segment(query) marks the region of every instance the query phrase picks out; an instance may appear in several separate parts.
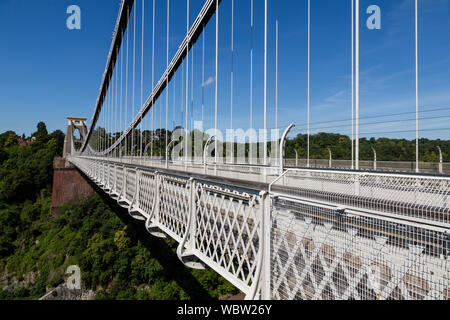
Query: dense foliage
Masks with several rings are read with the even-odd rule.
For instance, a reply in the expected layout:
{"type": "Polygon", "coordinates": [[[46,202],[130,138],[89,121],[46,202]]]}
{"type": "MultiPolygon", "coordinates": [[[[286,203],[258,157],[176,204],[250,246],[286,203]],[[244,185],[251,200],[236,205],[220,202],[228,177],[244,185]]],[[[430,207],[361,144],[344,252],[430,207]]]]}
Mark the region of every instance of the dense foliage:
{"type": "Polygon", "coordinates": [[[170,240],[157,240],[150,237],[141,223],[135,223],[116,204],[96,195],[78,203],[69,203],[60,208],[58,218],[50,217],[51,199],[52,165],[53,158],[61,154],[64,139],[64,135],[59,131],[48,134],[44,123],[39,123],[37,132],[32,135],[36,140],[27,139],[31,144],[19,144],[19,137],[13,132],[6,132],[0,135],[0,280],[10,283],[13,278],[19,285],[7,290],[0,286],[0,299],[37,298],[45,294],[47,289],[58,285],[63,282],[68,265],[78,265],[81,269],[83,288],[94,290],[98,299],[206,299],[217,298],[224,294],[237,293],[236,289],[228,282],[211,270],[189,270],[180,263],[175,253],[176,243],[170,240]],[[35,279],[22,286],[31,274],[35,279]]]}
{"type": "Polygon", "coordinates": [[[67,204],[60,208],[58,218],[48,219],[50,206],[46,200],[37,202],[34,206],[41,214],[41,218],[34,221],[22,240],[21,248],[5,260],[9,271],[14,270],[14,276],[20,277],[30,271],[39,270],[40,274],[39,280],[31,289],[19,292],[35,297],[45,294],[47,287],[53,287],[63,281],[65,271],[69,265],[78,265],[82,273],[82,282],[85,288],[97,291],[97,299],[188,299],[192,298],[203,299],[217,298],[222,295],[236,292],[235,288],[212,270],[192,271],[185,268],[177,259],[175,252],[175,245],[172,241],[154,240],[147,235],[140,224],[135,225],[130,221],[121,221],[126,217],[113,213],[112,206],[96,195],[84,201],[74,204],[67,204]]]}
{"type": "Polygon", "coordinates": [[[19,138],[13,131],[8,131],[0,135],[0,258],[10,254],[18,245],[16,241],[20,232],[28,230],[29,223],[39,218],[38,206],[43,197],[47,197],[51,194],[52,168],[52,159],[62,153],[62,147],[64,139],[64,134],[58,130],[48,135],[44,122],[39,122],[37,131],[27,140],[31,143],[23,146],[19,145],[19,138]]]}

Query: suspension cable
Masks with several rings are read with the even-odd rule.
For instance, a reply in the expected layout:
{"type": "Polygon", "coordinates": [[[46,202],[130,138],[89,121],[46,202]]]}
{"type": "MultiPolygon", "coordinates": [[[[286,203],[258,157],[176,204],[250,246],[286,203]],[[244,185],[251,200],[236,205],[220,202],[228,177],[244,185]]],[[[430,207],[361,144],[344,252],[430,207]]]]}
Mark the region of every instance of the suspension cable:
{"type": "Polygon", "coordinates": [[[359,28],[360,30],[359,21],[359,0],[356,0],[356,4],[355,11],[356,9],[355,26],[355,51],[355,109],[355,114],[356,118],[355,129],[355,136],[356,134],[355,141],[355,169],[359,171],[359,28]]]}
{"type": "Polygon", "coordinates": [[[183,106],[184,90],[184,61],[182,64],[181,82],[181,90],[180,97],[181,95],[180,108],[180,116],[181,114],[180,122],[180,126],[183,126],[184,112],[183,106]]]}
{"type": "MultiPolygon", "coordinates": [[[[142,108],[143,104],[143,76],[144,56],[144,21],[145,15],[144,0],[142,0],[142,36],[141,65],[141,101],[140,108],[142,108]]],[[[141,117],[140,126],[141,130],[140,131],[140,156],[142,159],[143,153],[143,126],[142,121],[143,113],[141,113],[141,117]]]]}
{"type": "MultiPolygon", "coordinates": [[[[251,38],[250,59],[250,128],[252,131],[253,127],[253,49],[254,43],[253,45],[254,39],[254,26],[253,22],[254,18],[253,19],[254,11],[254,5],[253,0],[251,0],[251,38]]],[[[250,158],[250,163],[252,163],[253,151],[253,138],[249,146],[249,154],[250,152],[249,160],[250,158]]]]}
{"type": "Polygon", "coordinates": [[[267,36],[268,35],[267,28],[268,5],[267,0],[265,0],[265,7],[264,14],[265,18],[264,27],[264,143],[263,148],[264,158],[263,156],[264,161],[264,165],[267,165],[267,39],[268,41],[267,36]]]}
{"type": "Polygon", "coordinates": [[[190,4],[189,0],[187,0],[187,26],[186,31],[187,37],[186,58],[186,95],[185,100],[186,106],[185,123],[186,127],[185,132],[186,137],[185,138],[185,161],[187,164],[188,156],[188,129],[189,131],[188,122],[188,106],[189,84],[189,48],[190,40],[188,36],[189,34],[189,18],[190,4]]]}
{"type": "MultiPolygon", "coordinates": [[[[136,3],[134,6],[134,22],[133,43],[133,82],[132,87],[133,85],[132,106],[132,118],[136,117],[135,116],[135,71],[136,47],[136,3]]],[[[131,151],[131,156],[134,157],[135,155],[135,150],[134,139],[135,133],[135,129],[134,125],[131,131],[132,131],[132,135],[131,144],[132,142],[131,151]]]]}
{"type": "Polygon", "coordinates": [[[230,83],[230,129],[233,129],[233,97],[234,73],[234,0],[232,0],[231,5],[231,73],[230,78],[231,76],[230,83]]]}
{"type": "MultiPolygon", "coordinates": [[[[168,140],[168,113],[169,93],[169,77],[167,77],[166,80],[166,110],[165,131],[165,149],[167,148],[168,140]]],[[[167,0],[167,29],[166,27],[167,34],[166,39],[167,37],[167,44],[166,67],[168,70],[169,60],[169,42],[170,14],[170,0],[167,0]]]]}
{"type": "MultiPolygon", "coordinates": [[[[127,42],[126,51],[127,49],[126,58],[126,78],[125,101],[126,99],[125,108],[125,125],[124,127],[125,129],[128,122],[128,77],[129,57],[129,29],[127,25],[127,42]]],[[[128,153],[128,136],[125,140],[125,150],[126,156],[128,153]]],[[[128,17],[129,15],[129,6],[128,8],[128,17]]]]}
{"type": "MultiPolygon", "coordinates": [[[[219,31],[219,2],[220,1],[216,0],[216,49],[215,56],[216,54],[215,61],[215,114],[215,134],[217,137],[218,131],[218,53],[219,31]]],[[[215,163],[219,162],[218,161],[218,139],[215,139],[215,163]]]]}
{"type": "Polygon", "coordinates": [[[173,78],[173,97],[172,114],[172,126],[173,126],[172,130],[174,131],[175,127],[175,121],[176,121],[175,117],[176,101],[176,75],[174,75],[173,78]]]}
{"type": "Polygon", "coordinates": [[[203,22],[202,29],[202,36],[203,40],[202,49],[202,124],[203,126],[204,118],[204,101],[205,77],[205,26],[203,22]]]}
{"type": "Polygon", "coordinates": [[[307,57],[308,63],[307,61],[308,67],[308,71],[307,92],[308,90],[307,97],[307,110],[308,108],[307,115],[308,128],[307,137],[307,167],[310,167],[310,60],[311,54],[310,56],[311,48],[310,36],[311,34],[311,9],[310,0],[308,0],[308,41],[308,55],[307,53],[308,59],[307,57]]]}
{"type": "MultiPolygon", "coordinates": [[[[276,56],[275,87],[275,114],[276,112],[275,119],[275,125],[278,133],[278,87],[279,59],[279,27],[278,8],[279,4],[278,0],[276,0],[276,56]]],[[[279,146],[277,142],[276,147],[276,153],[278,156],[279,150],[279,146]]],[[[284,155],[280,155],[281,158],[284,155]]]]}
{"type": "Polygon", "coordinates": [[[419,170],[419,121],[418,117],[419,111],[419,76],[418,53],[418,2],[419,1],[415,0],[415,88],[416,110],[416,171],[418,174],[419,170]]]}
{"type": "Polygon", "coordinates": [[[191,130],[195,129],[194,128],[194,45],[192,45],[191,52],[191,113],[190,111],[191,117],[191,130]]]}
{"type": "Polygon", "coordinates": [[[352,85],[351,92],[351,124],[352,130],[351,128],[352,133],[351,150],[351,169],[354,169],[354,145],[355,141],[354,132],[354,77],[355,73],[354,66],[354,28],[355,28],[354,23],[354,0],[351,0],[351,74],[352,72],[351,79],[351,87],[352,85]]]}
{"type": "MultiPolygon", "coordinates": [[[[120,104],[119,121],[120,125],[119,126],[120,130],[119,128],[120,135],[118,136],[122,135],[122,113],[123,93],[123,51],[121,47],[120,51],[121,57],[120,76],[120,104]]],[[[119,147],[119,154],[121,158],[122,156],[122,150],[120,145],[119,147]]],[[[122,36],[123,38],[123,33],[122,36]]]]}
{"type": "MultiPolygon", "coordinates": [[[[153,15],[152,20],[153,18],[152,35],[152,92],[154,88],[154,77],[155,71],[154,73],[155,61],[155,10],[155,0],[153,0],[153,15]]],[[[156,127],[155,125],[154,127],[154,99],[152,94],[152,108],[151,123],[152,121],[150,133],[151,153],[151,159],[153,159],[153,137],[155,133],[156,127]]]]}
{"type": "MultiPolygon", "coordinates": [[[[116,65],[116,72],[115,70],[116,78],[115,76],[116,80],[115,89],[116,87],[115,94],[115,102],[114,121],[114,130],[115,142],[117,139],[118,123],[117,125],[118,118],[117,113],[118,115],[118,104],[119,90],[118,79],[119,67],[117,63],[116,65]]],[[[117,157],[117,148],[115,151],[115,157],[117,157]]],[[[118,57],[119,51],[118,53],[118,48],[116,56],[118,57]]]]}

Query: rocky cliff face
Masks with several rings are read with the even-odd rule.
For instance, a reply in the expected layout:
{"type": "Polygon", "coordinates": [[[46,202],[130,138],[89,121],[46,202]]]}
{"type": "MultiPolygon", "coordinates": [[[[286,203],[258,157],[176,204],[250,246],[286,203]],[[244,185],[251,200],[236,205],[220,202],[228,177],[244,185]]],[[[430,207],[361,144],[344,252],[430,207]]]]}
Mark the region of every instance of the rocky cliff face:
{"type": "Polygon", "coordinates": [[[45,295],[38,300],[93,300],[95,297],[95,292],[91,290],[86,290],[68,289],[65,282],[56,288],[49,290],[46,295],[45,295]]]}
{"type": "Polygon", "coordinates": [[[29,288],[34,285],[35,285],[36,281],[36,280],[39,276],[39,271],[35,272],[30,272],[22,276],[20,280],[15,277],[9,277],[8,275],[7,268],[4,273],[0,277],[0,288],[1,288],[6,291],[12,291],[16,290],[20,288],[29,288]]]}

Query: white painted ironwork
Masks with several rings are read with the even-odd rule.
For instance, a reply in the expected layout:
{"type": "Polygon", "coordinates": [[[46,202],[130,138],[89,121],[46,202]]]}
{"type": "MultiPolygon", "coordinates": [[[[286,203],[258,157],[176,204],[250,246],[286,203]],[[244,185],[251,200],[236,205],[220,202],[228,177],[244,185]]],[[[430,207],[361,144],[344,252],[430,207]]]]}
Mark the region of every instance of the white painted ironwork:
{"type": "Polygon", "coordinates": [[[425,225],[414,227],[397,220],[389,221],[375,217],[359,215],[355,212],[347,213],[337,208],[313,205],[293,200],[274,198],[272,202],[272,227],[271,238],[273,245],[271,252],[271,299],[345,299],[367,300],[404,299],[411,300],[450,299],[449,266],[450,241],[448,233],[443,230],[435,231],[425,225]]]}
{"type": "MultiPolygon", "coordinates": [[[[182,176],[158,172],[152,169],[117,163],[100,158],[70,157],[70,161],[128,210],[134,218],[146,221],[146,227],[153,236],[169,236],[179,243],[177,253],[181,261],[191,268],[202,268],[206,265],[212,268],[246,294],[248,299],[262,298],[267,299],[450,299],[450,293],[448,257],[450,253],[449,178],[408,175],[344,172],[325,170],[289,169],[271,183],[268,192],[249,194],[236,187],[226,187],[182,176]]],[[[225,165],[217,171],[222,175],[233,166],[225,165]]],[[[264,175],[259,171],[254,175],[264,175]]]]}
{"type": "Polygon", "coordinates": [[[273,185],[273,192],[287,193],[300,198],[324,202],[330,204],[339,204],[359,209],[370,210],[374,212],[388,213],[398,216],[443,226],[450,228],[450,178],[418,175],[385,174],[368,172],[351,172],[323,170],[291,169],[283,177],[273,185]]]}
{"type": "Polygon", "coordinates": [[[252,299],[260,295],[261,288],[259,282],[262,273],[263,249],[262,245],[263,219],[263,202],[266,195],[250,194],[200,182],[187,178],[109,162],[102,159],[71,157],[69,161],[79,168],[85,175],[106,191],[123,206],[127,208],[134,218],[146,221],[146,227],[152,235],[160,237],[167,235],[180,243],[177,253],[181,260],[189,267],[200,268],[205,264],[211,267],[252,299]],[[106,167],[108,175],[97,175],[106,167]]]}

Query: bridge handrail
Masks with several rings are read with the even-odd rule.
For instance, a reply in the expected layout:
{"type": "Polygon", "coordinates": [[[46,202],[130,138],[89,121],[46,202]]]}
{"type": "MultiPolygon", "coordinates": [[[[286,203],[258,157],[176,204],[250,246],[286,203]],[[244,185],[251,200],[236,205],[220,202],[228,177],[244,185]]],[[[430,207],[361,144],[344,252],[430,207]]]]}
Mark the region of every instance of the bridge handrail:
{"type": "Polygon", "coordinates": [[[409,219],[431,224],[442,227],[450,228],[450,177],[430,176],[415,174],[393,174],[370,172],[359,172],[328,170],[289,169],[271,185],[271,192],[294,195],[299,198],[319,201],[374,212],[386,212],[409,219]]]}

